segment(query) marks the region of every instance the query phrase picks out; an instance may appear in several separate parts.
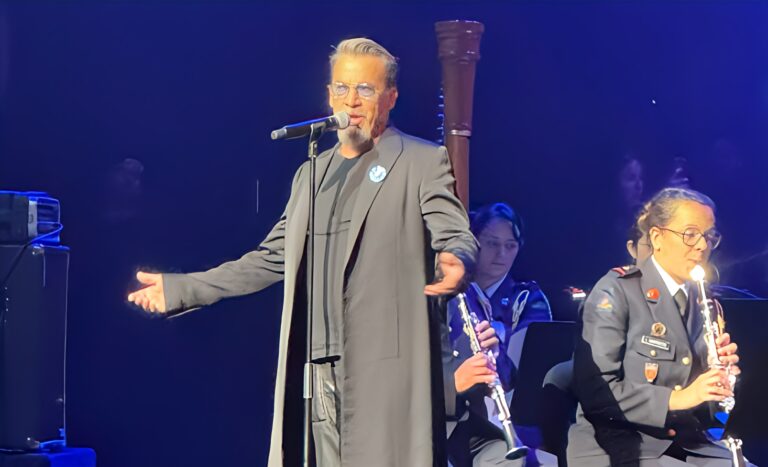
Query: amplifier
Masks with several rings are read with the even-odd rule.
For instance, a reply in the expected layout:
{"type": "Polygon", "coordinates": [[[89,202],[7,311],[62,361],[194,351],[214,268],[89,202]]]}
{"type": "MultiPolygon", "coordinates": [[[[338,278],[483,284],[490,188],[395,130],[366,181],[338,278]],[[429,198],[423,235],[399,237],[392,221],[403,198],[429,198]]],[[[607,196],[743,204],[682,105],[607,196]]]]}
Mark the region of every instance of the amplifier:
{"type": "MultiPolygon", "coordinates": [[[[58,200],[50,197],[45,192],[28,192],[0,191],[0,244],[23,245],[41,236],[60,230],[60,204],[58,200]]],[[[58,232],[38,239],[40,243],[55,245],[60,243],[60,238],[58,232]]]]}
{"type": "Polygon", "coordinates": [[[0,245],[0,272],[8,277],[5,287],[0,288],[0,450],[13,451],[26,451],[65,445],[65,345],[69,249],[62,246],[47,246],[33,244],[25,248],[21,246],[0,245]]]}

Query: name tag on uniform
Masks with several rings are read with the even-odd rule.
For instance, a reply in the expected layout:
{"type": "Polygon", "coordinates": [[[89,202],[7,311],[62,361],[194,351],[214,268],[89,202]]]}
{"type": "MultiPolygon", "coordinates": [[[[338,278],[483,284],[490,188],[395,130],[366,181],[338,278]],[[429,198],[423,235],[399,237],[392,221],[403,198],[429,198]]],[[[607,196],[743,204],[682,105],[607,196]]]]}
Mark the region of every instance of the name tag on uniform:
{"type": "Polygon", "coordinates": [[[657,348],[667,351],[669,351],[672,345],[668,341],[654,337],[643,335],[641,339],[641,343],[657,348]]]}

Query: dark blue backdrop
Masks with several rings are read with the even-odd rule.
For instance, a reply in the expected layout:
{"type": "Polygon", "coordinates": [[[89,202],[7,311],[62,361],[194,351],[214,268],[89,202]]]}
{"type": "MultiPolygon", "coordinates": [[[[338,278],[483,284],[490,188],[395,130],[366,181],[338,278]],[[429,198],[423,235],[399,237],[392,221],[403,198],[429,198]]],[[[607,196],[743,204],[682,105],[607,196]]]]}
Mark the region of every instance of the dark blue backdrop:
{"type": "Polygon", "coordinates": [[[268,131],[282,124],[327,113],[324,92],[330,46],[347,37],[364,34],[381,42],[401,59],[400,98],[392,119],[402,130],[435,140],[440,73],[433,30],[435,20],[477,19],[486,25],[478,68],[471,164],[471,194],[474,205],[504,199],[520,210],[528,225],[528,242],[514,270],[517,277],[538,279],[553,298],[567,283],[588,286],[606,270],[624,261],[619,220],[626,218],[620,203],[617,177],[624,157],[631,154],[643,163],[645,197],[671,177],[674,156],[685,156],[692,185],[715,198],[725,238],[719,258],[727,282],[768,295],[767,245],[768,53],[768,6],[758,3],[589,3],[435,4],[289,3],[262,5],[247,2],[39,3],[0,3],[0,189],[47,190],[63,201],[64,242],[72,247],[68,343],[68,427],[70,444],[95,447],[103,467],[160,466],[263,465],[267,454],[281,287],[232,301],[171,321],[148,320],[124,303],[136,268],[188,271],[210,267],[255,247],[282,211],[294,169],[304,160],[303,142],[272,143],[268,131]]]}

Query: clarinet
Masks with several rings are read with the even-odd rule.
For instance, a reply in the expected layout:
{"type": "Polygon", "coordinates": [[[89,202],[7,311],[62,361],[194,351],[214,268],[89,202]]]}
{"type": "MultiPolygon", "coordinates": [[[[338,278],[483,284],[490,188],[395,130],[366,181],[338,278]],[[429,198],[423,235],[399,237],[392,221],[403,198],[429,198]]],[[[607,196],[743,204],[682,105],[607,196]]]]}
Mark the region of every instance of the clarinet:
{"type": "MultiPolygon", "coordinates": [[[[505,394],[497,373],[494,382],[488,384],[491,391],[491,396],[495,403],[499,413],[498,418],[501,423],[507,448],[506,459],[512,460],[524,457],[527,455],[529,448],[520,442],[512,425],[510,411],[505,398],[505,394]]],[[[484,353],[494,366],[496,362],[493,353],[490,349],[486,350],[482,349],[479,339],[475,331],[475,327],[479,322],[475,313],[470,311],[466,301],[466,295],[462,293],[457,294],[458,306],[462,318],[464,331],[470,339],[470,344],[473,354],[484,353]]]]}
{"type": "MultiPolygon", "coordinates": [[[[710,369],[717,368],[725,371],[731,388],[736,384],[736,375],[731,373],[730,364],[723,364],[718,355],[716,341],[721,332],[719,322],[712,320],[712,301],[707,298],[705,286],[705,272],[702,266],[698,265],[693,268],[690,274],[698,289],[699,295],[698,303],[704,322],[704,337],[707,349],[707,361],[710,369]]],[[[734,467],[746,467],[746,460],[742,452],[742,440],[728,435],[722,440],[731,453],[734,467]]],[[[719,402],[720,409],[728,416],[735,405],[735,399],[732,395],[719,402]]]]}

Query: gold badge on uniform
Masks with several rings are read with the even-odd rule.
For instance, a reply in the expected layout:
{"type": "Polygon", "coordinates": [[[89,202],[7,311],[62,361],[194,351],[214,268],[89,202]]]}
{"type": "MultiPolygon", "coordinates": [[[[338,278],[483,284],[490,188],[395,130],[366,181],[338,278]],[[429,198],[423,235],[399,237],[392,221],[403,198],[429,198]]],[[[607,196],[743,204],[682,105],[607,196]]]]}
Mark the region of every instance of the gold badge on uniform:
{"type": "Polygon", "coordinates": [[[651,331],[651,335],[655,337],[661,337],[665,335],[666,333],[666,327],[663,323],[659,322],[655,322],[652,324],[651,331]]]}
{"type": "Polygon", "coordinates": [[[602,311],[609,312],[613,311],[613,305],[611,300],[607,295],[601,299],[597,304],[596,307],[598,311],[602,311]]]}
{"type": "Polygon", "coordinates": [[[645,362],[644,375],[648,383],[653,383],[657,377],[658,373],[659,364],[652,362],[645,362]]]}

